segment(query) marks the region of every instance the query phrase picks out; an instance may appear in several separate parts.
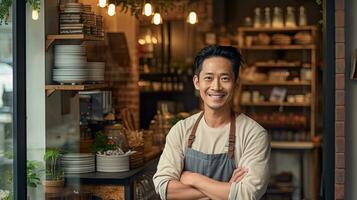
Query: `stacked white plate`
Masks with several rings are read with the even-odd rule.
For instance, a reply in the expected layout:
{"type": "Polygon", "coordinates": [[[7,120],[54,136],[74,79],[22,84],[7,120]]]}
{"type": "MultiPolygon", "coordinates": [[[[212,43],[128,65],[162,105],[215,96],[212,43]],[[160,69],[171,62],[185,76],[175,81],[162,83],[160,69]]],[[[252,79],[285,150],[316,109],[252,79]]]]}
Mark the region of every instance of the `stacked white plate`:
{"type": "Polygon", "coordinates": [[[95,157],[93,154],[83,153],[69,153],[62,156],[61,163],[65,173],[85,173],[94,172],[95,170],[95,157]]]}
{"type": "Polygon", "coordinates": [[[87,82],[100,82],[104,81],[104,76],[105,62],[87,62],[86,50],[84,45],[56,45],[55,50],[53,76],[53,81],[61,83],[69,83],[73,84],[87,82]]]}
{"type": "Polygon", "coordinates": [[[97,171],[104,172],[121,172],[128,171],[130,170],[129,165],[129,155],[111,155],[109,156],[105,155],[101,155],[97,154],[96,156],[97,162],[97,171]]]}

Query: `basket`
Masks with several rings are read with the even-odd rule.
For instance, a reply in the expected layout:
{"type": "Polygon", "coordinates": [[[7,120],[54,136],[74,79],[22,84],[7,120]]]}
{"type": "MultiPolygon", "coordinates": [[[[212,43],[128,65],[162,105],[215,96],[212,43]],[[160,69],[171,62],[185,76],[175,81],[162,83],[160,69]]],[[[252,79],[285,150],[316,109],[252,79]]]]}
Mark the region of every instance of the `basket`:
{"type": "Polygon", "coordinates": [[[131,150],[137,151],[131,155],[130,156],[130,168],[133,169],[143,166],[144,162],[144,146],[139,146],[134,148],[131,150]]]}

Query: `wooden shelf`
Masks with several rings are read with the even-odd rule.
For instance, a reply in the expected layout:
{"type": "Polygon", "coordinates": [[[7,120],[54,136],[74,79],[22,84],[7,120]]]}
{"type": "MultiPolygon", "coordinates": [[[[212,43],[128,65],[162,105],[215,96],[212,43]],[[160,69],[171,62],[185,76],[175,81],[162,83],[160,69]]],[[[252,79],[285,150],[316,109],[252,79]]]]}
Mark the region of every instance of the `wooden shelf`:
{"type": "Polygon", "coordinates": [[[244,103],[242,101],[241,106],[283,106],[300,107],[309,107],[311,106],[310,103],[294,103],[282,102],[278,103],[280,102],[260,102],[252,103],[254,102],[244,103]]]}
{"type": "Polygon", "coordinates": [[[312,142],[297,142],[281,141],[272,141],[271,143],[271,147],[274,149],[312,149],[316,147],[317,145],[312,142]]]}
{"type": "Polygon", "coordinates": [[[239,49],[244,50],[291,50],[308,49],[316,49],[316,46],[312,44],[308,45],[298,45],[292,44],[294,45],[255,45],[247,47],[245,46],[238,46],[239,49]]]}
{"type": "Polygon", "coordinates": [[[83,91],[101,89],[106,88],[109,86],[106,84],[85,84],[83,85],[46,85],[45,88],[46,92],[46,96],[49,96],[57,90],[68,91],[83,91]]]}
{"type": "Polygon", "coordinates": [[[46,44],[46,51],[50,47],[55,40],[78,40],[93,41],[97,41],[104,40],[104,37],[92,36],[93,35],[79,34],[62,34],[58,35],[47,35],[46,44]]]}
{"type": "Polygon", "coordinates": [[[238,31],[251,32],[284,32],[301,31],[306,31],[311,30],[309,31],[316,30],[317,30],[317,27],[315,26],[298,26],[296,27],[291,27],[273,28],[269,28],[261,27],[263,28],[245,27],[239,28],[238,31]]]}
{"type": "Polygon", "coordinates": [[[266,86],[281,85],[285,85],[290,86],[288,85],[295,86],[307,86],[311,85],[311,82],[307,81],[301,81],[297,82],[293,81],[253,81],[242,81],[241,84],[244,85],[259,85],[266,86]]]}
{"type": "Polygon", "coordinates": [[[257,67],[285,67],[283,68],[288,67],[302,67],[302,64],[298,63],[263,63],[265,64],[261,63],[255,63],[254,66],[257,67]]]}

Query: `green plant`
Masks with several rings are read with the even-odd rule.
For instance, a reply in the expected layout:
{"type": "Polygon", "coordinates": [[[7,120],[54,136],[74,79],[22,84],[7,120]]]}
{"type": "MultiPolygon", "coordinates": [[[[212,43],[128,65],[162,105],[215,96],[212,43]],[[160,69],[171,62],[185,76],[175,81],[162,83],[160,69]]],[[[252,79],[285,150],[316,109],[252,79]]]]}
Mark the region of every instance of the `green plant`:
{"type": "Polygon", "coordinates": [[[96,133],[96,136],[94,142],[91,146],[90,149],[92,153],[102,152],[110,150],[114,150],[117,148],[117,144],[112,140],[108,138],[108,136],[104,133],[100,131],[96,133]]]}
{"type": "MultiPolygon", "coordinates": [[[[141,13],[143,8],[146,1],[140,0],[109,0],[108,3],[112,3],[119,7],[121,7],[120,12],[127,13],[130,9],[131,15],[135,15],[137,18],[141,13]]],[[[168,10],[174,7],[174,0],[157,0],[153,1],[147,1],[153,3],[155,8],[160,12],[168,12],[168,10]]]]}
{"type": "Polygon", "coordinates": [[[46,163],[46,179],[51,180],[58,180],[62,179],[64,174],[60,167],[60,165],[59,161],[62,156],[61,152],[57,149],[47,149],[45,154],[44,156],[44,160],[46,163]]]}
{"type": "Polygon", "coordinates": [[[40,185],[40,175],[43,171],[43,169],[41,169],[40,164],[39,162],[32,160],[27,160],[27,186],[31,187],[36,188],[39,183],[40,185]]]}
{"type": "MultiPolygon", "coordinates": [[[[0,25],[4,23],[7,24],[9,18],[10,10],[10,9],[12,5],[12,1],[14,0],[0,0],[0,25]]],[[[27,0],[26,2],[30,5],[33,10],[35,10],[39,11],[40,9],[40,0],[27,0]]]]}

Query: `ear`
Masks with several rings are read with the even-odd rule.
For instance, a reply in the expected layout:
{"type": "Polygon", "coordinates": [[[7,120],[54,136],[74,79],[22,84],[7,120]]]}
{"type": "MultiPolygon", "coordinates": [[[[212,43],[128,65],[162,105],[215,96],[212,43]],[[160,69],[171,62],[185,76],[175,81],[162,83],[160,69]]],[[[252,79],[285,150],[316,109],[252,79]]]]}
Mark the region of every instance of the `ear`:
{"type": "Polygon", "coordinates": [[[194,75],[193,79],[193,83],[195,87],[196,90],[199,90],[199,79],[197,75],[194,75]]]}

